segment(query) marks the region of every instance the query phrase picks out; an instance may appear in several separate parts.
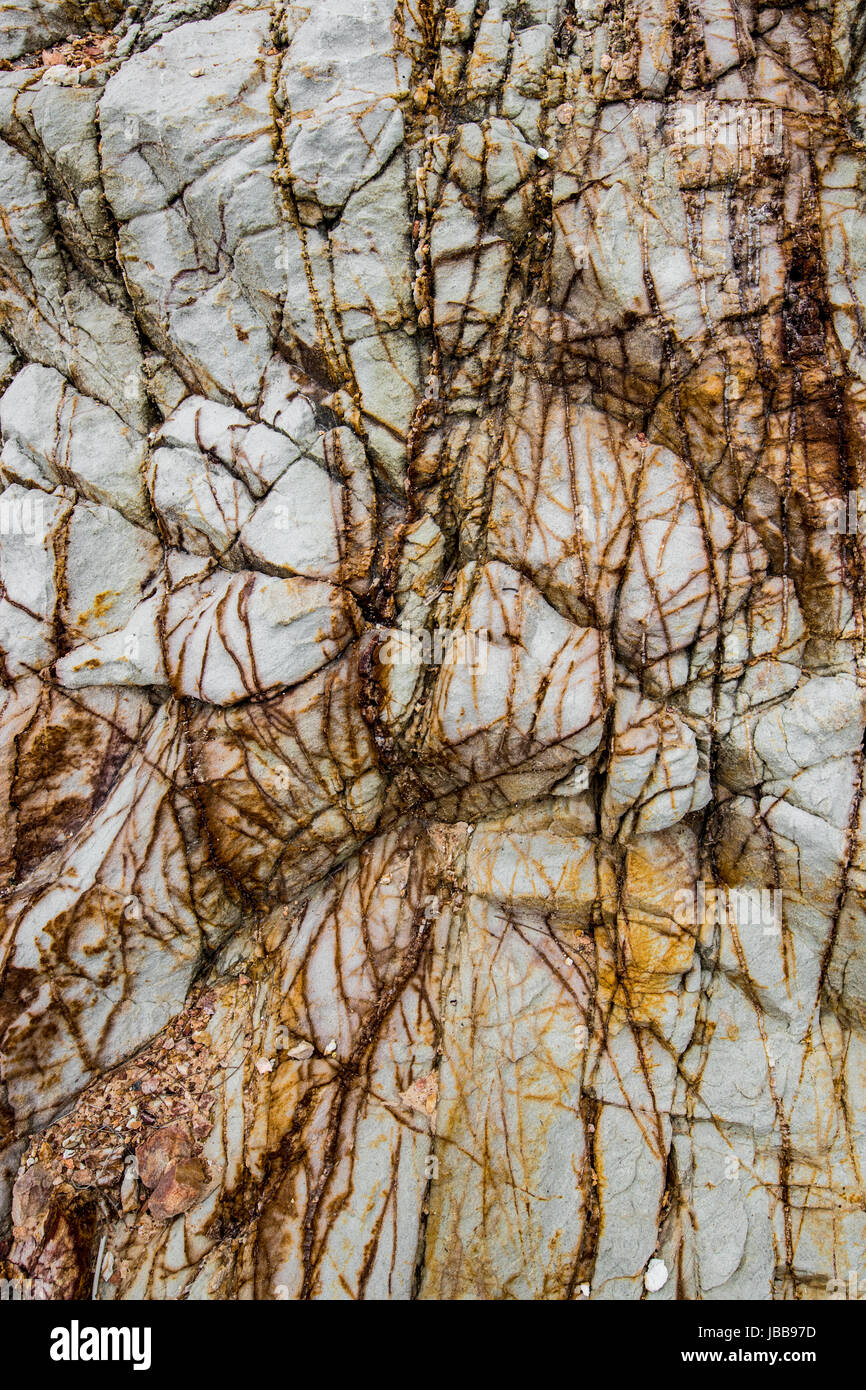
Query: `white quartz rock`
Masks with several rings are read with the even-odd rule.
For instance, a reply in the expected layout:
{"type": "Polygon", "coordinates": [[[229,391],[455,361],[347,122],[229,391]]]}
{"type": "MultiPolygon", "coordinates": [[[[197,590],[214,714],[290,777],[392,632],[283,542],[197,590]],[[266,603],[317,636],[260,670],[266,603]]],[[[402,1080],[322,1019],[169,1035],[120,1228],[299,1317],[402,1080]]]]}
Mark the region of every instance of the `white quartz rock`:
{"type": "Polygon", "coordinates": [[[274,420],[279,417],[279,428],[271,428],[254,420],[243,412],[198,396],[187,397],[165,422],[155,437],[154,447],[181,448],[198,451],[221,463],[244,484],[254,498],[261,498],[305,448],[313,444],[319,434],[310,402],[298,394],[290,401],[275,384],[273,394],[267,397],[274,420]]]}
{"type": "Polygon", "coordinates": [[[189,590],[179,589],[169,596],[165,617],[165,662],[174,692],[221,706],[251,697],[274,693],[299,682],[339,654],[360,628],[360,619],[351,597],[324,583],[310,580],[273,578],[244,571],[236,575],[217,574],[189,590]]]}
{"type": "Polygon", "coordinates": [[[111,508],[80,501],[70,516],[66,533],[64,563],[64,598],[62,614],[66,643],[77,643],[122,628],[155,580],[162,566],[163,549],[152,532],[134,524],[111,508]]]}
{"type": "Polygon", "coordinates": [[[79,645],[58,660],[55,666],[55,677],[67,690],[97,685],[168,686],[161,641],[160,620],[164,599],[160,591],[137,605],[132,614],[123,627],[79,645]]]}
{"type": "Polygon", "coordinates": [[[230,568],[239,568],[237,561],[232,565],[230,554],[242,526],[252,513],[254,502],[243,483],[218,464],[211,463],[208,457],[197,450],[185,448],[155,448],[147,471],[150,497],[168,543],[194,554],[211,555],[230,568]]]}
{"type": "Polygon", "coordinates": [[[462,573],[454,594],[455,635],[444,655],[433,693],[429,727],[425,732],[424,746],[450,766],[459,780],[489,778],[538,759],[539,766],[560,771],[550,782],[560,780],[565,770],[597,747],[601,734],[601,720],[607,697],[604,638],[598,631],[577,627],[551,608],[527,580],[500,562],[481,567],[470,566],[462,573]]]}
{"type": "Polygon", "coordinates": [[[375,542],[375,496],[363,446],[347,428],[328,433],[315,451],[319,458],[303,456],[289,466],[246,522],[239,539],[250,566],[278,575],[298,575],[345,584],[359,594],[369,586],[375,542]]]}
{"type": "Polygon", "coordinates": [[[620,834],[658,830],[675,824],[691,811],[699,809],[710,800],[711,794],[705,758],[700,757],[694,732],[672,706],[660,707],[651,701],[641,698],[633,684],[624,682],[618,691],[612,748],[602,805],[604,834],[614,837],[621,817],[620,834]]]}
{"type": "Polygon", "coordinates": [[[57,679],[70,688],[109,683],[170,685],[174,692],[217,705],[228,705],[253,696],[272,694],[307,677],[338,654],[360,629],[360,618],[351,597],[327,584],[310,580],[272,578],[248,571],[233,574],[217,571],[209,577],[182,583],[167,595],[164,589],[139,605],[124,628],[73,650],[56,664],[57,679]]]}
{"type": "Polygon", "coordinates": [[[37,489],[28,489],[14,483],[0,494],[0,648],[6,679],[35,674],[53,660],[56,649],[55,619],[61,572],[62,537],[73,501],[67,496],[46,494],[37,489]]]}
{"type": "Polygon", "coordinates": [[[120,418],[112,409],[74,389],[57,370],[32,363],[19,372],[0,400],[0,421],[5,445],[0,462],[7,477],[48,486],[59,484],[75,487],[85,499],[115,508],[133,522],[146,525],[152,522],[142,472],[147,441],[120,418]]]}
{"type": "Polygon", "coordinates": [[[855,679],[846,677],[814,677],[794,691],[781,703],[763,715],[754,730],[754,747],[772,776],[787,776],[832,757],[855,752],[861,745],[866,715],[863,697],[855,679]]]}

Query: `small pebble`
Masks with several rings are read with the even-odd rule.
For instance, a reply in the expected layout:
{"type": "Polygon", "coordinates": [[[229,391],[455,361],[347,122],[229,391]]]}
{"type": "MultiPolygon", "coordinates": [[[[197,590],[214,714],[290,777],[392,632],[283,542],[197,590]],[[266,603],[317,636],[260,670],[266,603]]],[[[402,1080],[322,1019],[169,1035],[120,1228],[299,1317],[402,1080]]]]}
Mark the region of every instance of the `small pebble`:
{"type": "Polygon", "coordinates": [[[657,1292],[665,1285],[669,1277],[667,1268],[662,1260],[653,1257],[648,1264],[644,1277],[644,1284],[648,1292],[657,1292]]]}

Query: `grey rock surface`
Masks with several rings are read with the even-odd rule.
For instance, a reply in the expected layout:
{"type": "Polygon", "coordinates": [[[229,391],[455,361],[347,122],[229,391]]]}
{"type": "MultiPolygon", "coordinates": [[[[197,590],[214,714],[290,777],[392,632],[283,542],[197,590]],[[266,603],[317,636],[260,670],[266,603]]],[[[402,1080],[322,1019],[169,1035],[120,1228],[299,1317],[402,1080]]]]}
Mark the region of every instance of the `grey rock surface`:
{"type": "Polygon", "coordinates": [[[762,7],[731,0],[479,0],[105,0],[28,4],[0,4],[0,1260],[4,1277],[39,1279],[59,1299],[89,1291],[104,1236],[97,1292],[104,1299],[810,1300],[838,1296],[840,1274],[866,1261],[866,812],[866,554],[866,56],[854,0],[762,7]]]}

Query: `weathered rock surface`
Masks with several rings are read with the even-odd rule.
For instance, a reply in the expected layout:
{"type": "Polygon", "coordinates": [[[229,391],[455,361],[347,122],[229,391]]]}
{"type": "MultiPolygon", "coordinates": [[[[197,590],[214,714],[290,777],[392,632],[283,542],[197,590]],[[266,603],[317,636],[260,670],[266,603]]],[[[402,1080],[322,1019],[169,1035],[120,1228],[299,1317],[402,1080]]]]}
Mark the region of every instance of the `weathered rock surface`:
{"type": "Polygon", "coordinates": [[[454,0],[155,0],[0,4],[0,1262],[61,1298],[100,1298],[823,1299],[866,1260],[866,568],[866,49],[854,0],[774,8],[725,0],[454,0]]]}

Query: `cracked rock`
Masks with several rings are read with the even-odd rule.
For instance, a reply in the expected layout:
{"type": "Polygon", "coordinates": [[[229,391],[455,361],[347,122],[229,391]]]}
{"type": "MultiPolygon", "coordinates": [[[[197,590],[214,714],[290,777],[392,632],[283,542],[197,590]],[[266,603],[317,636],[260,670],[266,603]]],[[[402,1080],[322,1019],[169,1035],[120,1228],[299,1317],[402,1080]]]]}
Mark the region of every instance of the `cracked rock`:
{"type": "Polygon", "coordinates": [[[319,0],[19,0],[0,9],[0,1276],[38,1280],[57,1299],[104,1299],[818,1300],[866,1258],[866,701],[866,167],[866,57],[854,0],[748,8],[726,0],[504,1],[319,0]]]}

